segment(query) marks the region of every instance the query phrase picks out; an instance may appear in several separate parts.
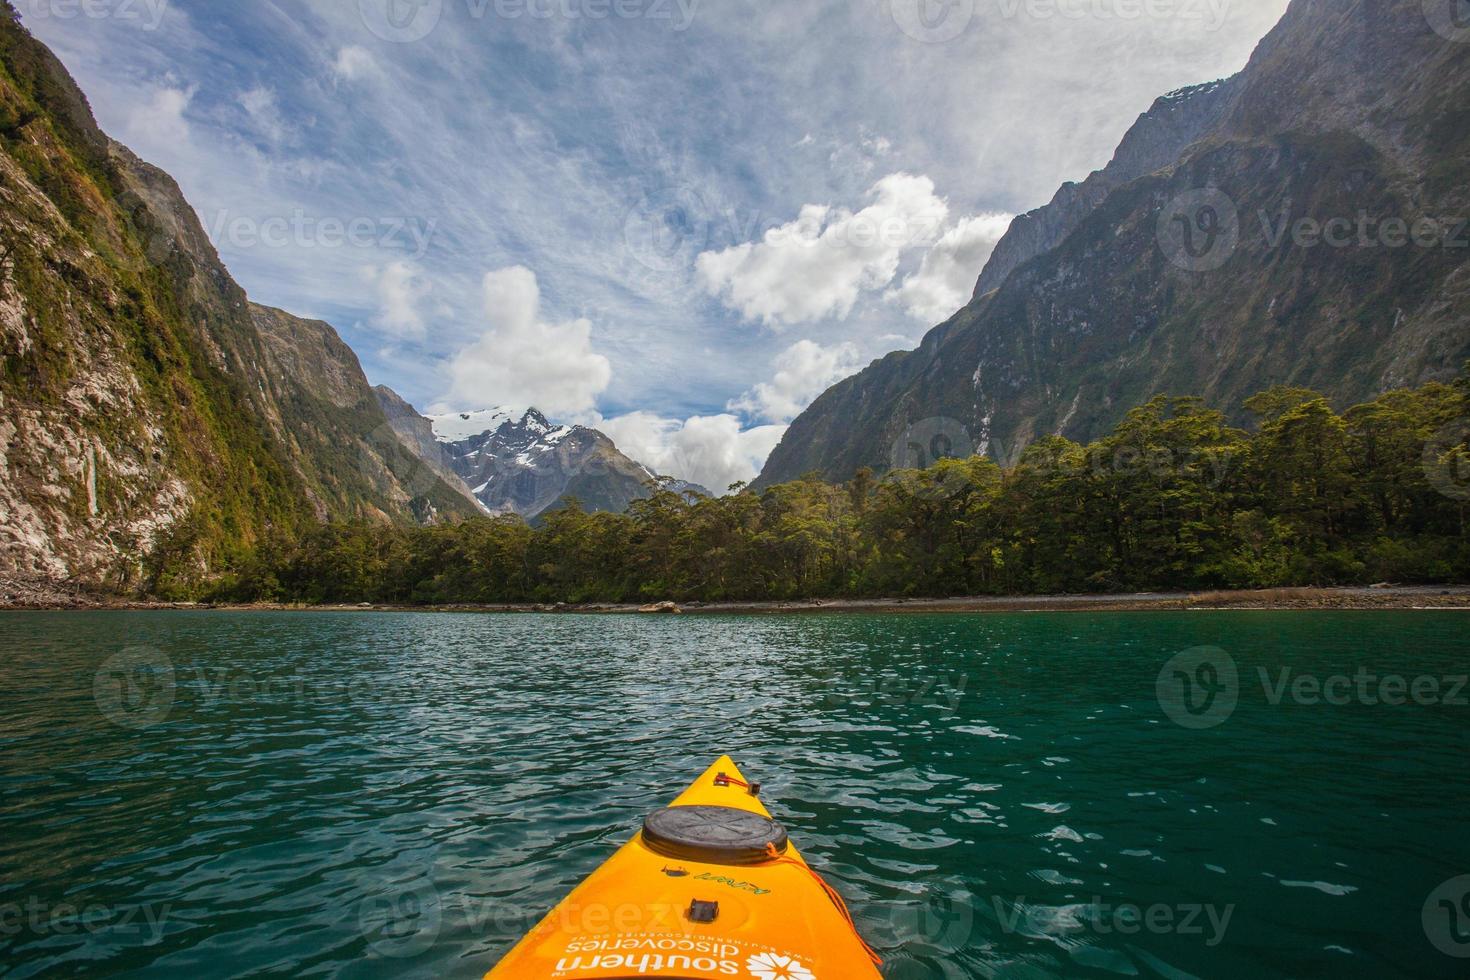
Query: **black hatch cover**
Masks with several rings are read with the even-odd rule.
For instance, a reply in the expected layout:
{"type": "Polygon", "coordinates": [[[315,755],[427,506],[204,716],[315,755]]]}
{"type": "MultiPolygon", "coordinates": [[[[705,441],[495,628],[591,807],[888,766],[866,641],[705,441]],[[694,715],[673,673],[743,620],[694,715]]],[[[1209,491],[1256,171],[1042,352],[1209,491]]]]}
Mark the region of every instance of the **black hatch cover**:
{"type": "Polygon", "coordinates": [[[785,853],[789,843],[787,831],[780,823],[756,813],[731,807],[700,805],[670,807],[655,812],[644,820],[643,838],[646,845],[659,854],[706,863],[746,865],[769,861],[768,847],[774,846],[778,854],[785,853]]]}

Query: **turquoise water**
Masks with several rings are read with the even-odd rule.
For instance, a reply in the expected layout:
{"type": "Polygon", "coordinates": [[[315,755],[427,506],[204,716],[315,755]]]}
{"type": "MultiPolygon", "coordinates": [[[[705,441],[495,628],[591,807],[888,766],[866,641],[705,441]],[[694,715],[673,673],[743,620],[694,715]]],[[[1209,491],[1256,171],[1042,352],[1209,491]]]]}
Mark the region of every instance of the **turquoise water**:
{"type": "Polygon", "coordinates": [[[1455,678],[1470,669],[1470,618],[1461,613],[1262,613],[620,618],[198,613],[0,614],[0,973],[10,975],[477,977],[559,898],[720,753],[732,752],[808,856],[844,893],[891,977],[1445,977],[1470,975],[1470,862],[1470,710],[1455,678]]]}

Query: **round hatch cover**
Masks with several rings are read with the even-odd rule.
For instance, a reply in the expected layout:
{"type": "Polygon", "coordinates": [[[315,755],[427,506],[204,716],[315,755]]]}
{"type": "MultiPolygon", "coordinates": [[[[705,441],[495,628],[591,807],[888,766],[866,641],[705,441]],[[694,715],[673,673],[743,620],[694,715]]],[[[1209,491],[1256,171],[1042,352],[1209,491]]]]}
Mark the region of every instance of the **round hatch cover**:
{"type": "Polygon", "coordinates": [[[778,853],[784,853],[788,846],[788,836],[784,827],[776,821],[756,813],[729,807],[701,805],[669,807],[651,814],[644,821],[643,838],[646,845],[659,854],[707,863],[732,864],[757,864],[769,859],[768,846],[774,846],[778,853]]]}

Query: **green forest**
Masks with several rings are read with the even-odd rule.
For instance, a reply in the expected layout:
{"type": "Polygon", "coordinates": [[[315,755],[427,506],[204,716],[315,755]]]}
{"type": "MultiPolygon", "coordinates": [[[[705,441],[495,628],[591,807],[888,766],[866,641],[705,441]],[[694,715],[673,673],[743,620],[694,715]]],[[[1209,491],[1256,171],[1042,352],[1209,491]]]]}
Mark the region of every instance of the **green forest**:
{"type": "Polygon", "coordinates": [[[929,469],[858,473],[844,485],[809,479],[712,498],[660,489],[624,514],[588,513],[570,499],[531,525],[518,518],[482,518],[423,528],[364,524],[322,526],[299,539],[266,541],[219,582],[211,598],[221,601],[406,604],[764,600],[852,597],[924,597],[1461,581],[1470,579],[1470,457],[1464,438],[1470,414],[1470,376],[1455,382],[1394,391],[1338,414],[1320,394],[1299,388],[1276,388],[1247,400],[1251,428],[1239,429],[1197,398],[1160,396],[1131,411],[1110,436],[1086,446],[1055,436],[1038,440],[1008,469],[984,457],[943,459],[929,469]]]}

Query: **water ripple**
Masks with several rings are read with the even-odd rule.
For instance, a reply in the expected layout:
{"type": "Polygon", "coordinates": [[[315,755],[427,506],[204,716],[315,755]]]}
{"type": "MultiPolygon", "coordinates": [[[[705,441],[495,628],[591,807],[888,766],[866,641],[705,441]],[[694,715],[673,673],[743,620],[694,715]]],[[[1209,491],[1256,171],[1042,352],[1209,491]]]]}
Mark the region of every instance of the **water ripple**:
{"type": "Polygon", "coordinates": [[[1276,706],[1246,696],[1227,725],[1201,732],[1171,724],[1153,698],[1159,668],[1176,652],[1205,644],[1230,650],[1245,665],[1348,673],[1357,665],[1462,673],[1470,640],[1448,617],[1398,615],[1117,615],[630,619],[426,615],[419,614],[0,614],[0,911],[22,927],[0,933],[0,972],[8,976],[349,977],[475,977],[716,755],[731,752],[749,770],[807,855],[843,890],[895,977],[1198,976],[1453,976],[1456,964],[1426,943],[1419,908],[1436,884],[1469,871],[1464,711],[1276,706]],[[93,681],[110,656],[155,649],[172,672],[171,700],[156,723],[132,724],[162,687],[116,693],[110,715],[93,681]]]}

